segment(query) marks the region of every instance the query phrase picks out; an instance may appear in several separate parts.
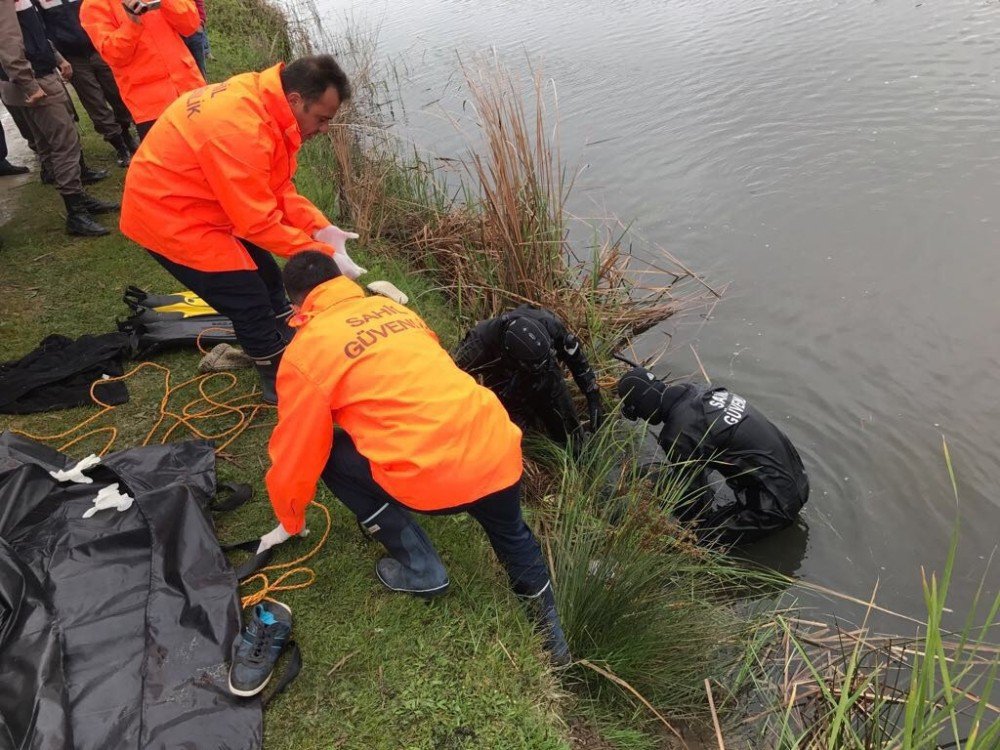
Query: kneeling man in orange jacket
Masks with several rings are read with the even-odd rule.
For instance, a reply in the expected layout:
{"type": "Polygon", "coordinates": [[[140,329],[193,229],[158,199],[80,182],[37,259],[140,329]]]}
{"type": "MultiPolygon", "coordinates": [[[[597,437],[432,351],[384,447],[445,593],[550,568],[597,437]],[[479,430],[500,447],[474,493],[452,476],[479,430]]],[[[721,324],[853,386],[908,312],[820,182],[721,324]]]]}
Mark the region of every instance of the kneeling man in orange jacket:
{"type": "Polygon", "coordinates": [[[280,524],[261,539],[259,553],[303,531],[305,509],[313,498],[320,478],[389,554],[375,565],[378,578],[389,589],[428,598],[442,594],[449,588],[448,573],[428,537],[408,513],[468,513],[482,526],[517,595],[528,603],[528,611],[555,663],[568,663],[569,652],[557,613],[549,574],[537,541],[523,519],[520,503],[522,466],[521,434],[495,395],[457,367],[423,320],[408,308],[380,297],[366,297],[360,286],[342,275],[330,254],[305,252],[295,255],[284,268],[284,284],[297,311],[289,322],[298,331],[286,350],[277,375],[278,421],[268,446],[272,464],[267,476],[268,494],[280,524]]]}

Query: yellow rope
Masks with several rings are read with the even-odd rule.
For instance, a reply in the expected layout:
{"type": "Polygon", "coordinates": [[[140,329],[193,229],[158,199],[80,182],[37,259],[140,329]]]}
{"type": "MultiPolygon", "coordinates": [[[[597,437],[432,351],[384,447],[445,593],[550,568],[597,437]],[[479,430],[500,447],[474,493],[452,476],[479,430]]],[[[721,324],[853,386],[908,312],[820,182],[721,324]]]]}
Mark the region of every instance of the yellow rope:
{"type": "MultiPolygon", "coordinates": [[[[158,441],[165,444],[177,429],[184,427],[194,435],[204,439],[223,442],[216,447],[216,453],[223,451],[247,429],[260,410],[275,408],[261,403],[241,403],[257,397],[257,392],[243,394],[227,400],[219,400],[237,385],[238,379],[231,372],[218,372],[194,376],[175,386],[171,384],[172,371],[168,368],[155,362],[143,362],[122,375],[96,381],[91,385],[90,396],[99,411],[63,432],[47,435],[39,435],[16,429],[11,431],[40,442],[50,442],[73,436],[101,417],[115,410],[116,406],[102,402],[95,392],[96,387],[110,382],[127,380],[146,369],[162,370],[164,390],[160,400],[158,417],[140,445],[149,446],[164,423],[171,422],[158,441]],[[179,412],[169,409],[169,402],[177,392],[197,384],[198,397],[186,403],[179,412]],[[198,425],[206,420],[214,420],[226,416],[236,417],[236,424],[212,434],[198,425]],[[226,385],[211,392],[207,389],[208,383],[221,379],[226,385]]],[[[315,571],[300,564],[316,555],[325,543],[331,531],[332,523],[329,509],[315,501],[311,503],[325,514],[326,527],[318,542],[308,553],[293,561],[269,566],[242,582],[241,587],[255,580],[261,581],[261,589],[241,598],[242,606],[247,607],[266,599],[270,601],[273,593],[307,588],[316,581],[315,571]],[[272,583],[266,572],[285,570],[272,583]]],[[[114,445],[118,436],[118,429],[110,424],[85,431],[59,446],[62,451],[95,435],[109,433],[110,437],[98,455],[105,456],[114,445]]],[[[198,348],[202,349],[199,335],[198,348]]]]}
{"type": "Polygon", "coordinates": [[[260,589],[241,598],[241,604],[244,608],[252,606],[264,600],[273,600],[270,595],[275,592],[303,589],[312,585],[316,579],[316,573],[310,568],[300,565],[316,555],[325,543],[331,531],[332,521],[328,508],[314,500],[311,504],[321,510],[325,516],[326,527],[321,537],[315,546],[306,554],[292,561],[268,566],[252,576],[241,582],[242,587],[256,580],[260,580],[262,584],[260,589]],[[266,574],[266,572],[279,570],[286,570],[272,582],[266,574]],[[287,581],[297,575],[304,576],[304,580],[294,583],[287,583],[287,581]]]}

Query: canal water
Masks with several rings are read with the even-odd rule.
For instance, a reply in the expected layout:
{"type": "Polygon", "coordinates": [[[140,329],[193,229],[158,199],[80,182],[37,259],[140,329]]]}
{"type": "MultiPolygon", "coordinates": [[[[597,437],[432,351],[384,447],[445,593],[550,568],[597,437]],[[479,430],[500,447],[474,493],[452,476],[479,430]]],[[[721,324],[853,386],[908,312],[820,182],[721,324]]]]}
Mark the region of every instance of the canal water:
{"type": "MultiPolygon", "coordinates": [[[[317,0],[314,20],[333,36],[347,24],[377,30],[379,54],[399,70],[406,117],[399,131],[438,156],[455,156],[464,146],[449,120],[465,118],[459,60],[496,52],[513,70],[541,69],[557,91],[562,158],[579,173],[571,207],[578,216],[618,215],[648,241],[662,245],[728,292],[710,315],[673,320],[636,343],[637,352],[653,352],[672,335],[672,349],[658,367],[660,374],[697,372],[693,345],[712,379],[746,396],[787,432],[802,454],[813,485],[803,524],[756,546],[749,554],[803,579],[865,598],[878,580],[880,603],[915,615],[921,612],[919,566],[941,566],[955,518],[961,517],[961,543],[953,604],[959,610],[975,591],[1000,531],[1000,301],[1000,4],[995,0],[459,0],[317,0]],[[959,503],[952,496],[941,448],[947,438],[959,481],[959,503]]],[[[1000,576],[993,570],[986,589],[995,593],[1000,576]]]]}

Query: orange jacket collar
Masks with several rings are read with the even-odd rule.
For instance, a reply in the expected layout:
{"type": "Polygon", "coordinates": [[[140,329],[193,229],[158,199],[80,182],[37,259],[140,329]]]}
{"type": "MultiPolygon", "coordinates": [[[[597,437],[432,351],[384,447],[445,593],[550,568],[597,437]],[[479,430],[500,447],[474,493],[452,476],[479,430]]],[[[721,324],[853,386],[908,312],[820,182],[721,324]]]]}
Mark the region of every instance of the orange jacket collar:
{"type": "Polygon", "coordinates": [[[294,328],[302,327],[313,317],[329,308],[351,299],[364,298],[364,293],[361,287],[353,281],[344,276],[340,276],[317,286],[309,293],[303,302],[297,314],[290,318],[289,325],[294,328]]]}
{"type": "Polygon", "coordinates": [[[259,73],[261,97],[265,108],[272,116],[289,143],[293,152],[300,148],[302,141],[300,129],[286,97],[280,78],[280,74],[284,67],[284,63],[279,63],[259,73]]]}

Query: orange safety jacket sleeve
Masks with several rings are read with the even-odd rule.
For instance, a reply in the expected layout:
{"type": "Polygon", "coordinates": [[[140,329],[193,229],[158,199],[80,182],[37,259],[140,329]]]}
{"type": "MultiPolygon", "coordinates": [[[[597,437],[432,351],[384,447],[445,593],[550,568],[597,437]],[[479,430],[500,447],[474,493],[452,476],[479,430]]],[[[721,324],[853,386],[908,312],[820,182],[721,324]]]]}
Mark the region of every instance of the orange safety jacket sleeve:
{"type": "Polygon", "coordinates": [[[130,20],[120,24],[118,18],[109,5],[103,2],[85,2],[81,8],[81,14],[85,28],[100,55],[109,65],[120,66],[128,64],[132,59],[144,30],[141,22],[137,23],[130,20]]]}
{"type": "Polygon", "coordinates": [[[333,416],[328,400],[313,381],[290,362],[285,362],[279,367],[278,380],[281,395],[278,407],[278,422],[272,433],[269,444],[269,453],[272,465],[266,476],[266,485],[271,503],[278,520],[289,534],[298,534],[305,527],[305,509],[314,498],[317,484],[330,455],[333,444],[333,416]]]}
{"type": "Polygon", "coordinates": [[[194,0],[161,0],[160,12],[169,25],[182,36],[187,36],[193,34],[200,28],[201,22],[194,0]]]}
{"type": "Polygon", "coordinates": [[[276,196],[269,185],[270,157],[265,149],[254,147],[255,138],[239,132],[210,139],[199,148],[199,163],[216,199],[232,223],[234,235],[258,245],[271,253],[287,257],[305,250],[319,250],[333,255],[334,247],[316,241],[302,229],[286,223],[276,196]]]}
{"type": "Polygon", "coordinates": [[[279,200],[281,209],[290,223],[306,232],[310,237],[318,230],[330,225],[331,223],[321,211],[310,201],[305,197],[298,193],[293,183],[289,181],[279,200]]]}

